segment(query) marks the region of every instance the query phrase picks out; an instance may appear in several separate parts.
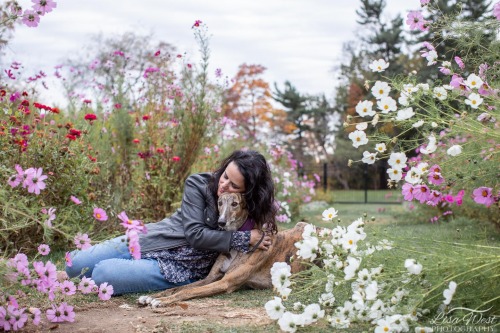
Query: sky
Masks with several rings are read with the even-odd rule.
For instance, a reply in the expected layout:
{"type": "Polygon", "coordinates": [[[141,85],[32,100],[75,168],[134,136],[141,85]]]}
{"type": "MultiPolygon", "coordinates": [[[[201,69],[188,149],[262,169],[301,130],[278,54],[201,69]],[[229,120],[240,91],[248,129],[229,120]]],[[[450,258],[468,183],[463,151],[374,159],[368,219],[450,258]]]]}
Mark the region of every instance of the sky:
{"type": "MultiPolygon", "coordinates": [[[[332,98],[337,82],[333,70],[342,60],[342,47],[345,42],[355,39],[355,31],[359,28],[355,11],[361,6],[358,0],[260,0],[243,1],[231,0],[214,0],[210,1],[194,0],[171,1],[167,0],[87,0],[83,1],[69,0],[57,0],[57,8],[42,17],[38,27],[30,28],[24,25],[18,25],[13,38],[5,51],[3,66],[8,66],[8,61],[14,60],[23,64],[25,71],[35,73],[41,69],[52,76],[53,67],[74,54],[90,43],[92,36],[102,33],[106,37],[117,36],[125,32],[133,31],[139,34],[153,34],[158,39],[174,45],[179,53],[186,53],[196,59],[198,52],[191,28],[196,19],[206,24],[211,35],[210,46],[211,51],[210,70],[221,68],[224,75],[233,78],[241,64],[258,64],[267,68],[263,77],[272,87],[276,84],[281,88],[286,80],[290,81],[300,93],[313,95],[324,94],[328,99],[332,98]]],[[[387,0],[387,19],[399,13],[405,18],[408,10],[419,9],[419,0],[387,0]]],[[[55,89],[50,89],[44,96],[46,104],[59,100],[55,89]]],[[[31,0],[18,0],[23,9],[31,7],[31,0]]],[[[56,81],[49,81],[49,86],[55,85],[56,81]]]]}

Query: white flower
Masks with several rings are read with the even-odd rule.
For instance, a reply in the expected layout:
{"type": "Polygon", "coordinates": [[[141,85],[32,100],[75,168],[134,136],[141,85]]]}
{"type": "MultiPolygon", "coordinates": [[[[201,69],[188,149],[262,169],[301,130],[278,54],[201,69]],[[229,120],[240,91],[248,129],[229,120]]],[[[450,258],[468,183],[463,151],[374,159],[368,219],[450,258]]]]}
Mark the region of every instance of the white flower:
{"type": "Polygon", "coordinates": [[[414,185],[417,184],[421,183],[422,179],[421,178],[422,173],[418,168],[414,167],[412,167],[409,172],[408,171],[405,177],[405,181],[414,185]]]}
{"type": "Polygon", "coordinates": [[[349,250],[353,252],[356,250],[357,243],[360,239],[360,235],[357,233],[353,231],[346,233],[340,241],[340,243],[345,250],[349,250]]]}
{"type": "Polygon", "coordinates": [[[330,292],[326,293],[324,293],[320,295],[319,299],[319,303],[324,306],[332,306],[335,301],[335,299],[334,295],[330,292]]]}
{"type": "Polygon", "coordinates": [[[418,263],[417,263],[415,259],[406,259],[404,264],[410,274],[412,274],[417,275],[421,273],[422,269],[422,265],[418,263]]]}
{"type": "Polygon", "coordinates": [[[387,174],[388,174],[390,179],[397,182],[401,180],[402,178],[402,169],[398,168],[391,168],[387,169],[387,174]]]}
{"type": "Polygon", "coordinates": [[[306,239],[301,242],[299,242],[295,243],[295,246],[299,249],[297,252],[297,256],[304,259],[308,259],[313,262],[316,258],[319,251],[319,242],[318,238],[314,237],[309,238],[311,239],[306,239]]]}
{"type": "Polygon", "coordinates": [[[377,326],[374,331],[376,333],[387,333],[392,331],[392,326],[388,319],[386,318],[382,319],[379,319],[377,322],[377,326]]]}
{"type": "Polygon", "coordinates": [[[446,305],[449,305],[451,301],[456,290],[457,284],[453,281],[452,280],[449,284],[448,289],[446,289],[443,291],[443,295],[445,298],[446,299],[442,302],[446,305]]]}
{"type": "Polygon", "coordinates": [[[483,102],[483,99],[479,94],[475,93],[470,93],[468,97],[464,102],[472,108],[477,109],[479,105],[483,102]]]}
{"type": "Polygon", "coordinates": [[[278,321],[278,325],[279,325],[281,330],[287,332],[295,332],[297,329],[302,323],[301,317],[299,315],[286,311],[281,317],[278,321]]]}
{"type": "Polygon", "coordinates": [[[428,139],[429,139],[429,143],[428,144],[425,148],[421,148],[420,151],[423,154],[430,154],[434,152],[437,148],[435,135],[431,134],[428,139]]]}
{"type": "Polygon", "coordinates": [[[376,126],[379,120],[379,114],[375,114],[375,115],[372,120],[371,122],[372,126],[376,126]]]}
{"type": "Polygon", "coordinates": [[[447,154],[452,156],[456,156],[462,153],[462,147],[459,145],[454,145],[447,150],[447,154]]]}
{"type": "Polygon", "coordinates": [[[433,96],[438,99],[441,100],[445,100],[447,97],[447,92],[445,88],[443,87],[435,87],[433,90],[433,96]]]}
{"type": "Polygon", "coordinates": [[[351,139],[353,143],[353,147],[357,148],[360,146],[368,143],[368,140],[366,136],[365,132],[357,130],[355,131],[350,133],[349,135],[349,139],[351,139]]]}
{"type": "Polygon", "coordinates": [[[387,114],[391,111],[395,111],[397,110],[397,106],[396,102],[393,98],[388,96],[385,96],[380,98],[377,102],[377,106],[381,111],[383,114],[387,114]]]}
{"type": "Polygon", "coordinates": [[[420,120],[416,122],[411,126],[415,128],[421,127],[424,123],[424,120],[420,120]]]}
{"type": "Polygon", "coordinates": [[[378,143],[377,145],[376,143],[375,150],[381,153],[385,152],[386,151],[386,147],[385,143],[378,143]]]}
{"type": "Polygon", "coordinates": [[[382,72],[386,69],[388,68],[389,64],[384,59],[380,59],[373,61],[369,66],[369,68],[374,72],[382,72]]]}
{"type": "Polygon", "coordinates": [[[399,98],[398,99],[399,104],[405,106],[409,106],[411,101],[412,101],[412,97],[409,94],[402,92],[399,98]]]}
{"type": "Polygon", "coordinates": [[[366,130],[368,126],[368,123],[366,122],[361,122],[356,124],[356,129],[362,131],[366,130]]]}
{"type": "Polygon", "coordinates": [[[348,328],[350,325],[350,321],[344,316],[340,314],[333,316],[329,319],[331,326],[338,328],[348,328]]]}
{"type": "Polygon", "coordinates": [[[397,168],[402,169],[406,167],[407,158],[405,154],[403,153],[391,153],[390,157],[388,161],[388,164],[394,168],[397,168]]]}
{"type": "Polygon", "coordinates": [[[397,112],[396,120],[400,121],[412,118],[415,114],[412,107],[407,107],[409,108],[401,109],[397,112]]]}
{"type": "Polygon", "coordinates": [[[377,281],[372,281],[366,288],[365,290],[366,294],[366,300],[374,300],[377,298],[378,290],[378,285],[377,281]]]}
{"type": "Polygon", "coordinates": [[[291,283],[289,279],[288,279],[291,275],[291,266],[284,262],[275,262],[270,270],[272,284],[274,288],[279,289],[289,287],[291,283]]]}
{"type": "Polygon", "coordinates": [[[430,66],[436,64],[438,56],[437,52],[434,50],[430,50],[432,51],[428,51],[426,57],[425,57],[427,61],[428,61],[427,66],[430,66]]]}
{"type": "Polygon", "coordinates": [[[431,122],[431,127],[433,128],[437,128],[438,126],[439,125],[435,122],[431,122]]]}
{"type": "Polygon", "coordinates": [[[270,318],[274,320],[278,320],[283,314],[285,310],[285,308],[282,303],[282,299],[278,297],[275,296],[273,300],[268,301],[265,305],[265,308],[267,313],[270,318]]]}
{"type": "Polygon", "coordinates": [[[428,92],[430,88],[429,85],[430,84],[424,83],[420,83],[415,86],[419,89],[420,89],[424,92],[428,92]]]}
{"type": "Polygon", "coordinates": [[[362,162],[363,162],[367,164],[373,164],[376,160],[376,154],[378,153],[371,153],[367,151],[364,151],[363,154],[362,162]]]}
{"type": "Polygon", "coordinates": [[[387,97],[391,89],[388,83],[380,81],[376,81],[374,85],[371,90],[371,92],[375,98],[379,99],[383,97],[387,97]]]}
{"type": "Polygon", "coordinates": [[[363,117],[368,116],[372,116],[376,114],[376,112],[372,110],[373,104],[373,102],[369,101],[359,101],[356,106],[355,110],[359,115],[363,117]]]}
{"type": "Polygon", "coordinates": [[[316,227],[312,224],[306,224],[306,225],[303,230],[302,234],[302,238],[305,240],[312,238],[312,237],[317,238],[317,234],[316,227]]]}
{"type": "Polygon", "coordinates": [[[317,321],[319,319],[323,318],[325,314],[325,311],[321,309],[319,304],[309,304],[304,310],[303,315],[305,319],[305,324],[307,325],[317,321]]]}
{"type": "Polygon", "coordinates": [[[414,92],[418,91],[418,88],[412,84],[410,83],[408,84],[404,84],[403,87],[404,92],[409,95],[413,93],[414,92]]]}
{"type": "Polygon", "coordinates": [[[468,77],[465,83],[466,86],[472,89],[476,89],[480,88],[483,84],[484,83],[480,77],[473,73],[471,73],[468,77]]]}
{"type": "Polygon", "coordinates": [[[329,208],[323,212],[322,215],[324,221],[330,221],[334,218],[338,216],[338,211],[333,208],[329,208]]]}
{"type": "Polygon", "coordinates": [[[349,280],[353,278],[355,276],[356,272],[360,265],[361,261],[361,260],[350,256],[347,258],[347,262],[348,264],[344,269],[345,276],[344,278],[345,280],[349,280]]]}

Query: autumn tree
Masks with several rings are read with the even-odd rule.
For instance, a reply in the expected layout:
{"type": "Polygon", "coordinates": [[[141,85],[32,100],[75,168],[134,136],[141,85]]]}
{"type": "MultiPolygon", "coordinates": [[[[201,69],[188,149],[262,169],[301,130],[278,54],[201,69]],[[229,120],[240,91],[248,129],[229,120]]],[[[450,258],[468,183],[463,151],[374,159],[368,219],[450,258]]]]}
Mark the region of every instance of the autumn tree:
{"type": "Polygon", "coordinates": [[[287,121],[285,112],[273,106],[272,102],[273,100],[269,84],[261,77],[266,70],[265,66],[252,64],[241,64],[234,79],[234,84],[225,92],[223,109],[225,116],[235,120],[244,137],[255,142],[265,140],[274,134],[278,130],[282,130],[286,133],[290,133],[294,128],[293,124],[287,121]]]}

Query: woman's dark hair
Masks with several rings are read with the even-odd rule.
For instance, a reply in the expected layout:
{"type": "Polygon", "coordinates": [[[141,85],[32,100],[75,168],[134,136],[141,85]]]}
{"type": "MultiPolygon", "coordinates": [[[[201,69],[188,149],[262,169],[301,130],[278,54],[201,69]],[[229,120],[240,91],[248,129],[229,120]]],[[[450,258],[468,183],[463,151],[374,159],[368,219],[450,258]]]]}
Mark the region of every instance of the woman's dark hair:
{"type": "Polygon", "coordinates": [[[261,229],[265,228],[273,233],[277,233],[276,216],[279,207],[275,202],[275,190],[270,168],[264,156],[257,151],[249,150],[237,150],[222,161],[219,168],[214,172],[212,180],[209,185],[209,189],[213,194],[217,193],[218,183],[220,178],[230,163],[234,162],[241,174],[243,175],[245,183],[245,190],[244,195],[250,217],[253,218],[257,226],[261,229]]]}

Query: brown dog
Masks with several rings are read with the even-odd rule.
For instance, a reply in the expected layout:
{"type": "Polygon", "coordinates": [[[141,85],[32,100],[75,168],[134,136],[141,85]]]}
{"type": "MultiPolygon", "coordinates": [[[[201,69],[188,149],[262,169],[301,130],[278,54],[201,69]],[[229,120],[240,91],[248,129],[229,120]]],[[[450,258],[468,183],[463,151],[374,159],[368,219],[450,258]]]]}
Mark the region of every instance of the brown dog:
{"type": "MultiPolygon", "coordinates": [[[[302,232],[306,223],[300,222],[292,229],[281,231],[272,236],[272,245],[268,251],[258,250],[248,253],[243,253],[232,250],[231,253],[224,253],[220,254],[207,277],[199,281],[181,287],[169,289],[151,296],[142,296],[138,299],[138,303],[144,305],[149,304],[153,307],[159,307],[195,298],[211,296],[223,293],[230,293],[245,286],[254,289],[265,289],[272,288],[270,269],[275,262],[286,262],[291,265],[292,274],[304,269],[299,260],[291,261],[297,250],[294,244],[302,239],[302,232]]],[[[237,229],[242,225],[242,221],[235,222],[240,215],[231,208],[225,206],[228,204],[232,207],[242,206],[240,199],[232,198],[227,198],[223,195],[218,201],[221,218],[218,222],[222,224],[221,219],[226,219],[226,230],[229,227],[237,229]]]]}

